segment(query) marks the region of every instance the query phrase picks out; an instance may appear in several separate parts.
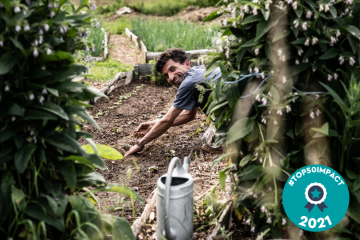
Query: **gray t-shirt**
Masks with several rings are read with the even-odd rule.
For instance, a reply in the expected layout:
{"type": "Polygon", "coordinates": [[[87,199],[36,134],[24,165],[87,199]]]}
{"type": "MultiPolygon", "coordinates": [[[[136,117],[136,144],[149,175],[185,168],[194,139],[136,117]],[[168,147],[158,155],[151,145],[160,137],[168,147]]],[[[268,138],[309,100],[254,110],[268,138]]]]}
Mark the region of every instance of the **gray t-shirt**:
{"type": "MultiPolygon", "coordinates": [[[[206,68],[202,65],[200,66],[196,66],[191,68],[184,76],[183,81],[180,86],[177,92],[176,98],[173,104],[174,107],[180,109],[184,110],[193,111],[196,104],[196,103],[192,96],[192,90],[195,83],[200,80],[204,80],[205,76],[206,68]]],[[[209,82],[213,79],[213,83],[214,83],[222,76],[220,68],[218,67],[207,77],[206,81],[209,82]]]]}

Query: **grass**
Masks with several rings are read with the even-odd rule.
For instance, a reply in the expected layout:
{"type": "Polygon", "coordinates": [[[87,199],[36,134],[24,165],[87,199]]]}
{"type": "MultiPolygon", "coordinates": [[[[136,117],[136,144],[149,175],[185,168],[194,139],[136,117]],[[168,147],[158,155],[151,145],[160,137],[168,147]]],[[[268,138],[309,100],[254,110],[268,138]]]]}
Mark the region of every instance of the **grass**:
{"type": "Polygon", "coordinates": [[[173,47],[180,47],[186,50],[195,50],[198,43],[200,49],[204,49],[211,46],[211,41],[213,36],[216,36],[217,28],[215,25],[203,26],[197,24],[179,20],[165,21],[149,18],[146,19],[142,18],[131,19],[131,28],[137,36],[139,36],[150,51],[161,52],[173,47]]]}
{"type": "Polygon", "coordinates": [[[131,24],[129,19],[126,17],[120,17],[117,21],[111,22],[105,22],[104,24],[106,32],[110,32],[109,31],[113,34],[122,34],[125,32],[125,28],[131,28],[131,24]]]}
{"type": "Polygon", "coordinates": [[[114,78],[117,73],[122,72],[126,72],[132,70],[133,70],[133,66],[134,65],[121,63],[110,58],[109,59],[103,62],[95,62],[94,66],[89,70],[89,74],[91,74],[90,80],[100,81],[101,80],[110,80],[114,78]]]}

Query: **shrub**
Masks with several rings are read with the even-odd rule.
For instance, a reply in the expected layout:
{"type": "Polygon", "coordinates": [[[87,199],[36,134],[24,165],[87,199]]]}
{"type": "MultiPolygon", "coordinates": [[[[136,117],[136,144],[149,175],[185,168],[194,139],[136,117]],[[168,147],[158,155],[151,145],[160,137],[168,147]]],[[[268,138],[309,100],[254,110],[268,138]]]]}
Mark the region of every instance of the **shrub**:
{"type": "Polygon", "coordinates": [[[148,75],[151,77],[151,81],[155,83],[157,85],[163,85],[168,86],[169,84],[163,75],[163,74],[157,72],[155,68],[155,65],[156,61],[154,60],[150,60],[149,63],[154,65],[151,66],[151,75],[148,75]]]}
{"type": "MultiPolygon", "coordinates": [[[[294,226],[287,218],[281,203],[282,191],[285,182],[295,170],[309,164],[318,163],[330,166],[340,173],[345,180],[350,192],[350,204],[347,215],[342,222],[330,230],[323,233],[304,233],[310,239],[325,239],[334,235],[344,239],[354,239],[360,236],[360,215],[358,210],[360,206],[359,183],[358,178],[360,170],[357,160],[360,155],[358,123],[360,119],[358,104],[360,89],[359,52],[360,1],[314,1],[310,0],[284,1],[268,1],[256,0],[251,2],[236,1],[209,16],[206,20],[214,19],[222,14],[228,16],[221,27],[222,37],[217,40],[218,53],[208,58],[208,74],[216,67],[220,67],[224,77],[228,77],[227,81],[238,80],[239,74],[254,74],[245,80],[232,84],[228,84],[218,81],[210,97],[208,104],[208,113],[214,115],[218,133],[217,144],[226,142],[229,152],[225,157],[231,156],[232,165],[220,172],[220,181],[224,188],[225,172],[229,171],[235,185],[232,192],[236,211],[242,213],[245,209],[250,215],[248,220],[254,233],[260,237],[280,238],[286,226],[294,226]],[[246,99],[239,100],[241,95],[246,95],[253,92],[245,89],[252,83],[253,89],[263,81],[261,88],[246,99]],[[309,149],[317,155],[312,157],[309,149]],[[259,74],[256,79],[254,72],[259,74]],[[243,109],[247,104],[249,109],[243,109]],[[238,100],[242,104],[236,105],[238,100]]],[[[220,157],[213,165],[222,159],[220,157]]]]}
{"type": "Polygon", "coordinates": [[[81,131],[82,121],[87,121],[100,130],[96,123],[84,109],[85,101],[101,95],[80,83],[72,82],[72,78],[87,70],[84,66],[74,64],[73,54],[76,50],[93,48],[82,36],[91,25],[91,14],[76,14],[82,9],[88,7],[87,1],[80,1],[78,8],[69,1],[52,2],[48,1],[18,1],[0,0],[0,7],[0,140],[0,200],[0,239],[107,239],[105,232],[112,234],[114,239],[134,239],[129,223],[126,220],[109,215],[102,215],[90,200],[93,195],[91,191],[84,192],[86,186],[95,186],[98,191],[104,190],[123,193],[141,202],[141,198],[130,189],[119,185],[107,184],[104,179],[95,169],[106,169],[105,163],[98,154],[103,146],[98,149],[91,139],[91,134],[81,131]],[[85,139],[94,149],[93,153],[86,152],[77,141],[81,138],[85,139]]]}

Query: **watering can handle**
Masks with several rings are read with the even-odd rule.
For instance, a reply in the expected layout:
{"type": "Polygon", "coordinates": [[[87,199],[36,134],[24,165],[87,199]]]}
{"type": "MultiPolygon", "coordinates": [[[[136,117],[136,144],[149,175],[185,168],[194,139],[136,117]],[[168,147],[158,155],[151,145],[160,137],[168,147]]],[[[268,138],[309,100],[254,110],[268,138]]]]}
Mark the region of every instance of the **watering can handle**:
{"type": "MultiPolygon", "coordinates": [[[[177,168],[176,169],[178,173],[183,173],[185,174],[186,172],[181,164],[181,162],[179,158],[178,157],[174,157],[171,161],[168,170],[165,185],[165,233],[165,237],[168,239],[175,239],[176,237],[175,232],[171,232],[170,225],[170,190],[172,179],[172,173],[176,163],[177,168]]],[[[186,159],[185,160],[184,162],[188,162],[190,160],[186,159]]]]}

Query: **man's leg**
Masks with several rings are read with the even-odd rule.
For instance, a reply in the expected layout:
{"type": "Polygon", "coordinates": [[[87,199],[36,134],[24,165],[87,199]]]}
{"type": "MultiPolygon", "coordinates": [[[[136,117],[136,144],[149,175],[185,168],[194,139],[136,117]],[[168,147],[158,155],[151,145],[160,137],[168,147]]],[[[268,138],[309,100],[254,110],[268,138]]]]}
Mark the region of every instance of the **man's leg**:
{"type": "MultiPolygon", "coordinates": [[[[204,108],[208,101],[208,99],[212,91],[207,87],[207,86],[202,79],[194,84],[194,86],[192,90],[194,100],[196,101],[196,106],[201,108],[203,112],[207,115],[207,106],[204,110],[204,108]]],[[[201,146],[201,149],[206,152],[217,154],[221,154],[223,151],[224,147],[222,146],[212,146],[207,142],[201,146]]],[[[210,129],[213,127],[208,129],[209,133],[208,132],[210,138],[211,137],[215,136],[209,132],[214,130],[215,129],[210,129]]]]}

